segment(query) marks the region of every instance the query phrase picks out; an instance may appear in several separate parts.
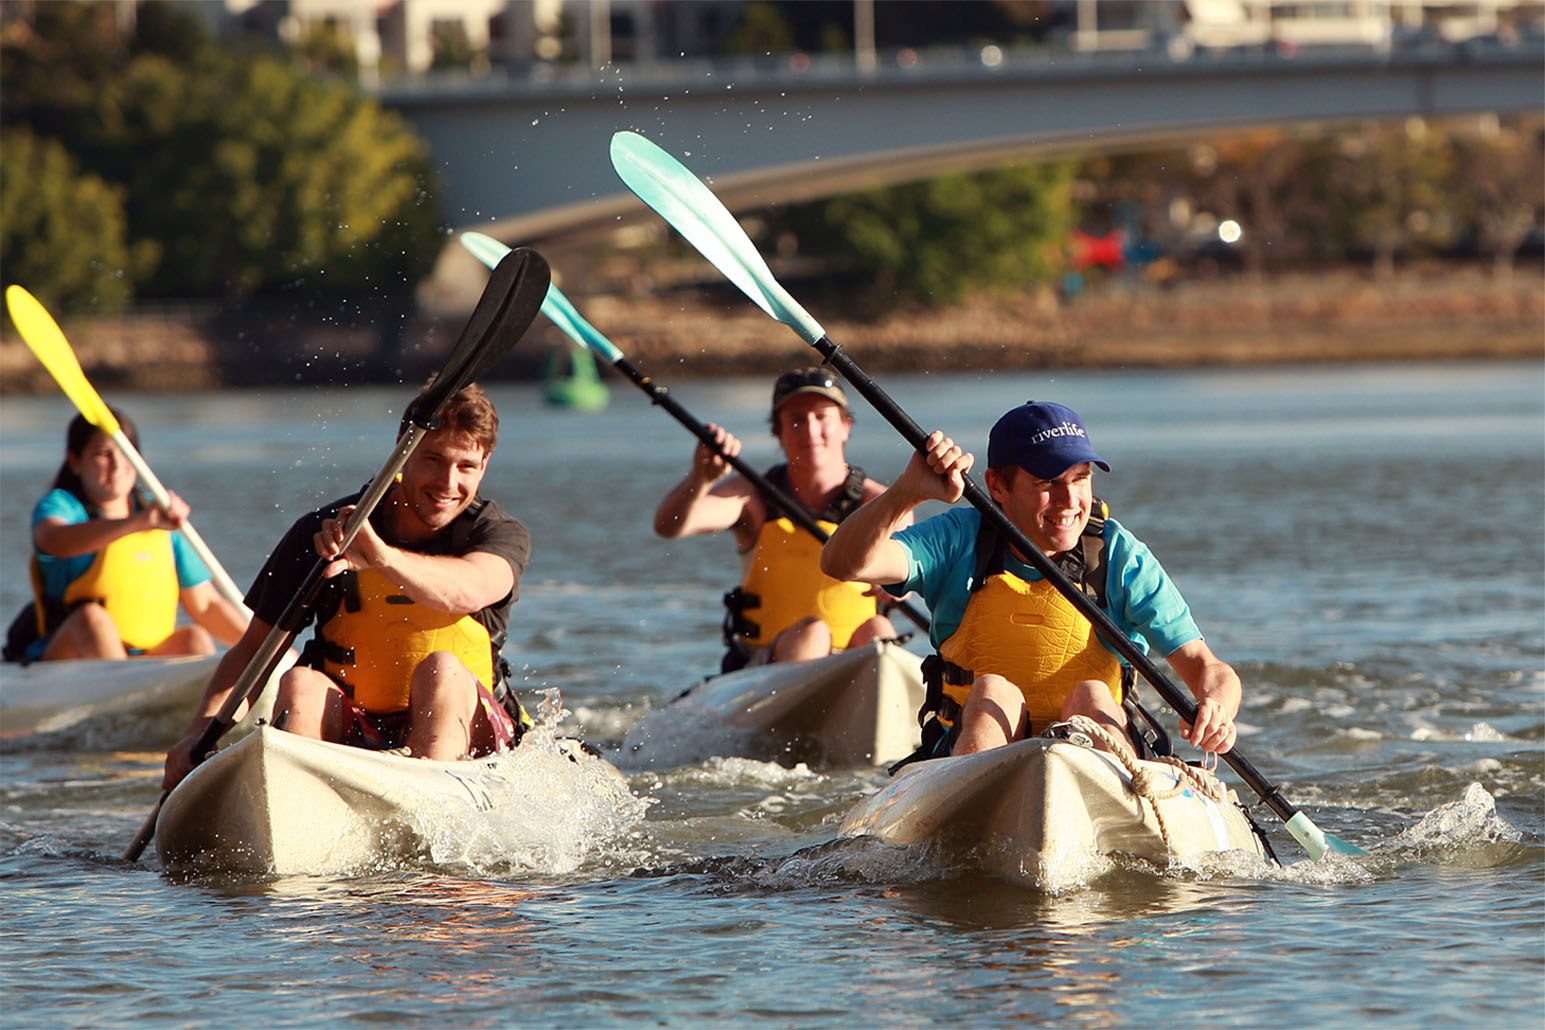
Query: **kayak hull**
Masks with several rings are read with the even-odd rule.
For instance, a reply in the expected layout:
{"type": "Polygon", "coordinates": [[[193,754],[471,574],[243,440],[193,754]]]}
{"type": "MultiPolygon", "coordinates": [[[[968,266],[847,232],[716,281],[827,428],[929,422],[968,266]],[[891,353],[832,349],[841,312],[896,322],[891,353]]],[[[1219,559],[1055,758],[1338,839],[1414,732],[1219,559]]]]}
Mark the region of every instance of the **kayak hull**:
{"type": "Polygon", "coordinates": [[[310,739],[265,726],[207,759],[170,793],[158,814],[155,843],[164,869],[176,873],[233,873],[271,875],[336,875],[432,860],[436,841],[457,845],[487,829],[490,820],[518,801],[515,767],[524,761],[528,780],[547,788],[555,803],[573,793],[584,777],[601,782],[610,797],[627,797],[626,784],[609,765],[577,751],[577,746],[564,740],[550,754],[528,744],[500,756],[448,762],[423,760],[310,739]],[[575,777],[558,782],[571,769],[575,777]]]}
{"type": "Polygon", "coordinates": [[[1245,812],[1230,795],[1212,797],[1168,763],[1139,762],[1141,797],[1131,772],[1112,754],[1067,741],[1036,738],[979,753],[914,763],[901,770],[889,784],[848,811],[839,833],[845,837],[871,837],[890,844],[927,844],[967,860],[1004,879],[1038,889],[1057,890],[1080,885],[1110,865],[1111,858],[1125,855],[1165,869],[1172,861],[1191,866],[1211,855],[1239,851],[1264,859],[1265,851],[1245,812]]]}
{"type": "Polygon", "coordinates": [[[919,657],[892,643],[877,643],[804,662],[775,663],[711,677],[695,685],[666,707],[645,717],[624,740],[620,751],[625,760],[649,765],[684,764],[715,756],[738,756],[832,768],[890,764],[911,753],[919,744],[917,713],[924,699],[919,657]]]}
{"type": "MultiPolygon", "coordinates": [[[[172,711],[191,715],[219,663],[220,655],[116,660],[89,659],[34,662],[24,666],[8,663],[0,665],[0,733],[8,735],[65,731],[93,717],[129,714],[146,715],[172,711]]],[[[276,678],[295,661],[293,652],[286,656],[250,711],[237,726],[240,733],[270,715],[276,678]]]]}

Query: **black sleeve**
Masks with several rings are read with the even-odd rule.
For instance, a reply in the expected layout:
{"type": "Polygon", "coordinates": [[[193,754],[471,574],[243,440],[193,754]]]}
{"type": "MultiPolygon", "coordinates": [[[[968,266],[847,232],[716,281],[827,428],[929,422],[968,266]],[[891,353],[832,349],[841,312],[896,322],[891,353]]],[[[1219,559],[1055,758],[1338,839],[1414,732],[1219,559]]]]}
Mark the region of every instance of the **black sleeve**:
{"type": "Polygon", "coordinates": [[[468,529],[465,539],[457,544],[455,553],[485,552],[497,555],[508,561],[514,574],[514,583],[510,597],[511,602],[518,598],[521,580],[529,562],[531,543],[529,533],[522,523],[506,513],[494,501],[484,501],[468,529]]]}
{"type": "Polygon", "coordinates": [[[256,617],[271,625],[277,624],[318,560],[313,540],[324,519],[335,516],[340,508],[357,500],[356,495],[332,503],[302,517],[292,525],[270,554],[246,595],[245,601],[256,617]]]}

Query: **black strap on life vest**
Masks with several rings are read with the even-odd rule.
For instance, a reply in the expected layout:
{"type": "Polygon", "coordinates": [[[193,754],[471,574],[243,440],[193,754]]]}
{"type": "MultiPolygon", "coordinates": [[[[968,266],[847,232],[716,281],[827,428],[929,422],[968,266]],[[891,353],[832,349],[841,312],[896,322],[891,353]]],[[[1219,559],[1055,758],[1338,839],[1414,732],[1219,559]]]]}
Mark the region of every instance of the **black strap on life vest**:
{"type": "MultiPolygon", "coordinates": [[[[726,612],[721,628],[724,642],[730,653],[726,655],[722,666],[734,664],[734,668],[742,668],[749,657],[742,639],[760,635],[760,625],[745,613],[761,606],[761,596],[744,590],[739,584],[722,596],[726,612]]],[[[863,503],[867,477],[862,468],[849,464],[847,477],[838,493],[830,503],[818,513],[804,508],[806,514],[818,521],[840,523],[863,503]]],[[[767,470],[764,477],[792,500],[798,501],[788,477],[787,464],[780,464],[767,470]]],[[[773,501],[765,499],[770,508],[777,508],[773,501]]],[[[733,671],[733,667],[722,667],[721,672],[733,671]]]]}
{"type": "MultiPolygon", "coordinates": [[[[860,467],[849,465],[847,477],[838,493],[828,505],[817,513],[806,508],[806,513],[821,521],[840,523],[863,503],[867,476],[860,467]]],[[[767,470],[765,478],[786,495],[797,502],[797,498],[789,478],[787,464],[781,464],[767,470]]]]}

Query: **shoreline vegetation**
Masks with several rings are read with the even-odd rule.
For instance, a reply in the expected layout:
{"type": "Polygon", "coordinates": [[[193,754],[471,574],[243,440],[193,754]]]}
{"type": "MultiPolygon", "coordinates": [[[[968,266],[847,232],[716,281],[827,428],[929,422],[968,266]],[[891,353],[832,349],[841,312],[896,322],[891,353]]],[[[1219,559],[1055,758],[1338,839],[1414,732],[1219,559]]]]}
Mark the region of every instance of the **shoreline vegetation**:
{"type": "MultiPolygon", "coordinates": [[[[1160,367],[1545,357],[1545,277],[1537,261],[1523,261],[1506,277],[1476,264],[1432,263],[1408,267],[1380,280],[1364,269],[1191,279],[1163,287],[1113,276],[1069,301],[1046,291],[999,297],[978,296],[948,310],[897,310],[873,321],[828,317],[815,300],[791,290],[852,357],[872,372],[1058,368],[1160,367]]],[[[408,317],[395,352],[382,353],[381,333],[374,325],[346,326],[325,318],[304,324],[290,311],[187,309],[65,322],[64,330],[93,385],[108,391],[184,391],[262,386],[418,382],[460,332],[463,317],[408,317]]],[[[646,373],[678,378],[770,373],[818,360],[808,346],[728,286],[682,288],[637,297],[620,294],[572,297],[580,311],[646,373]]],[[[0,394],[26,395],[58,389],[9,324],[0,333],[0,394]]],[[[494,379],[540,379],[545,362],[568,343],[557,329],[541,318],[494,379]]]]}

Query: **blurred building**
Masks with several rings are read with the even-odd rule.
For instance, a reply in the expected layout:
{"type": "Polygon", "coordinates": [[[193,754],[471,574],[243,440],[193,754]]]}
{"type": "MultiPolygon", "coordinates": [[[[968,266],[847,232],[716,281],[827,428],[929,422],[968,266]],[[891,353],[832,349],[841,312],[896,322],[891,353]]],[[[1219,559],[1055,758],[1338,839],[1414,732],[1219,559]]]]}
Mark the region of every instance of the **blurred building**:
{"type": "Polygon", "coordinates": [[[205,17],[218,32],[257,31],[292,45],[322,31],[348,43],[363,77],[370,78],[382,73],[415,75],[461,63],[448,55],[469,54],[472,69],[490,66],[517,69],[544,62],[565,61],[600,66],[616,61],[649,60],[669,55],[710,53],[735,29],[744,0],[695,0],[689,3],[660,3],[653,0],[226,0],[224,7],[203,4],[205,17]]]}
{"type": "MultiPolygon", "coordinates": [[[[430,73],[503,71],[516,76],[553,74],[559,65],[577,68],[720,56],[747,46],[750,39],[736,36],[744,22],[784,23],[783,49],[833,50],[830,40],[813,38],[809,23],[831,21],[860,69],[874,70],[877,50],[906,56],[905,67],[933,48],[940,57],[965,40],[973,43],[967,58],[993,64],[1003,56],[997,45],[981,46],[982,39],[1021,46],[1031,39],[1056,51],[1161,53],[1178,62],[1204,52],[1245,51],[1285,53],[1332,48],[1384,51],[1409,45],[1487,40],[1505,44],[1545,34],[1545,0],[1009,0],[953,5],[949,1],[855,0],[820,5],[784,0],[753,5],[747,0],[184,0],[183,8],[199,16],[218,36],[255,32],[304,51],[329,68],[356,71],[365,83],[430,73]]],[[[48,0],[0,0],[0,8],[12,17],[48,0]]],[[[120,23],[133,24],[136,0],[114,0],[120,23]]]]}

